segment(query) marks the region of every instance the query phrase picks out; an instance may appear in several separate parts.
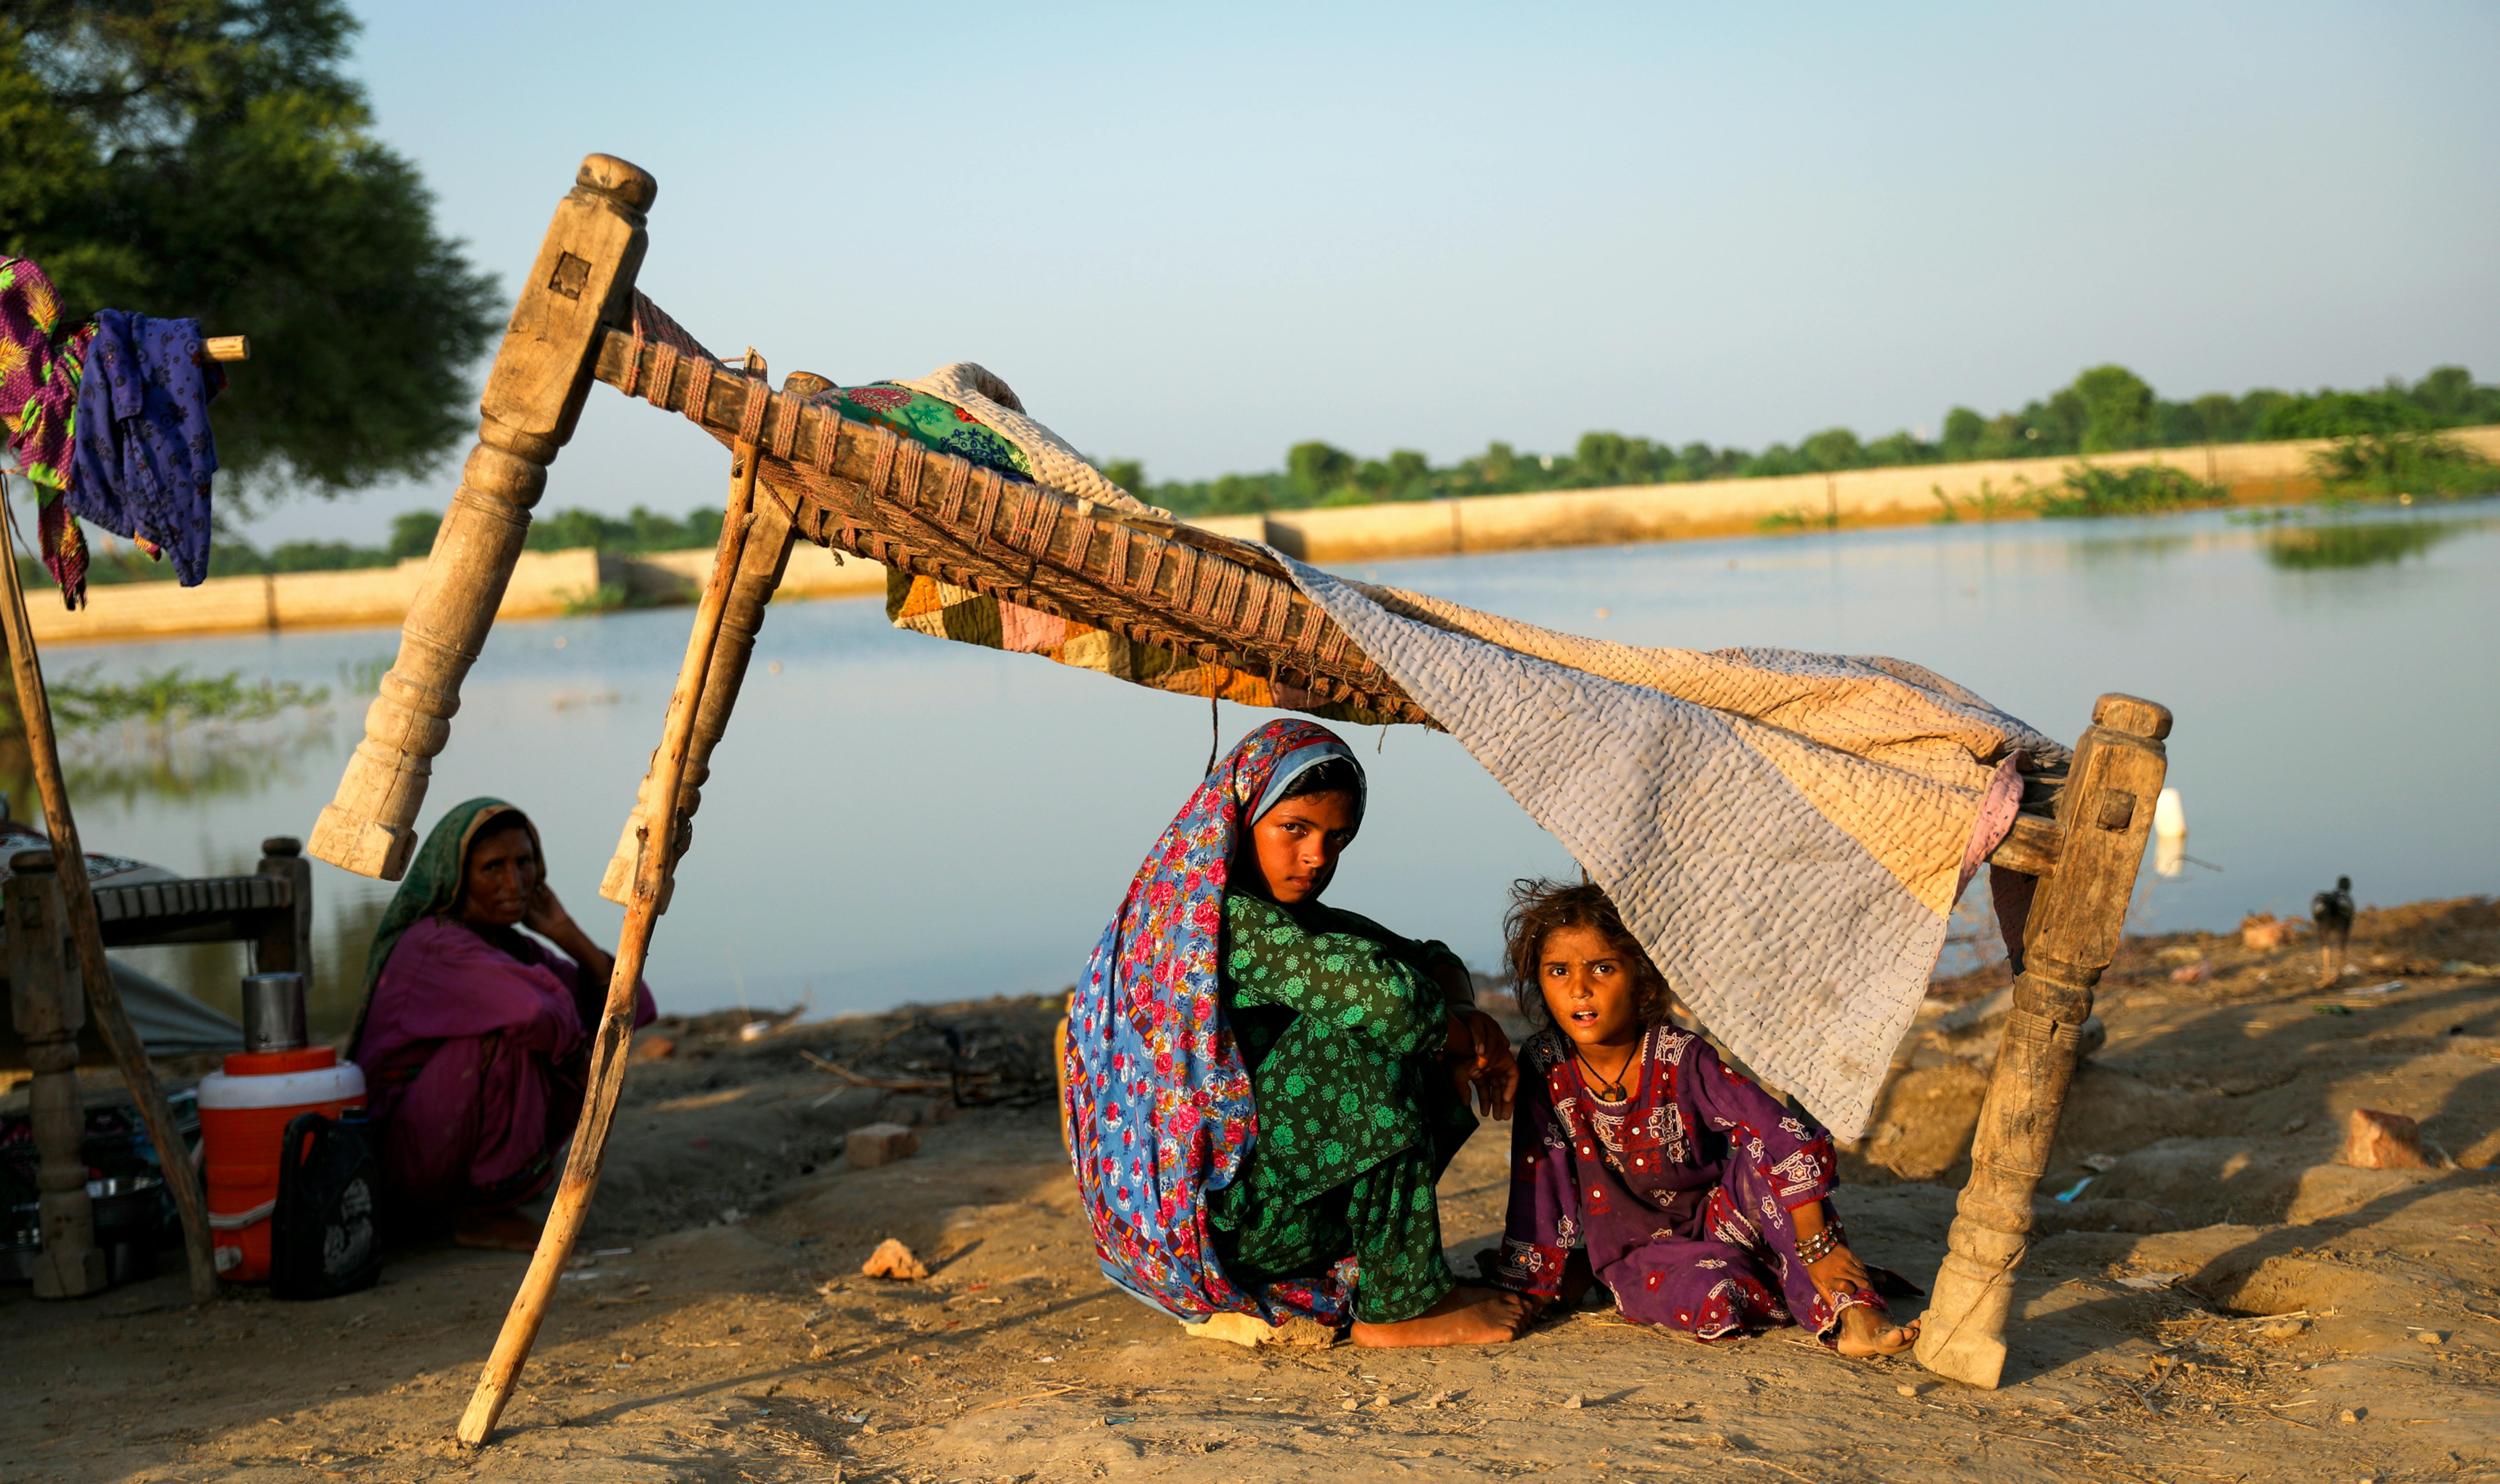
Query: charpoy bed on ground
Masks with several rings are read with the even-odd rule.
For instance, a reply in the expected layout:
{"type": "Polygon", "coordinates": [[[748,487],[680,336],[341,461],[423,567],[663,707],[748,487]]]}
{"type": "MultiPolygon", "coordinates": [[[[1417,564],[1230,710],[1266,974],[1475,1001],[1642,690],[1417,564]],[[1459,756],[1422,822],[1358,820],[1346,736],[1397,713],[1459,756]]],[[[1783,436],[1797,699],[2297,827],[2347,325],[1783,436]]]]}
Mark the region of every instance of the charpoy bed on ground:
{"type": "Polygon", "coordinates": [[[687,417],[734,451],[726,519],[663,733],[604,889],[629,907],[580,1126],[543,1241],[459,1432],[470,1444],[486,1441],[518,1375],[596,1184],[628,1050],[631,993],[768,603],[794,542],[802,538],[885,564],[895,622],[942,636],[1028,652],[1182,694],[1450,729],[1626,906],[1628,918],[1715,1033],[1845,1131],[1854,1130],[1942,940],[1942,917],[1982,858],[1990,863],[2021,977],[1918,1357],[1936,1371],[1992,1387],[2036,1183],[2073,1074],[2096,981],[2114,953],[2164,772],[2168,711],[2129,695],[2103,695],[2072,755],[1943,679],[1900,662],[1734,650],[1706,655],[1601,644],[1406,595],[1344,583],[1263,548],[1192,529],[1118,491],[1025,414],[1003,383],[963,363],[901,387],[941,399],[1016,449],[1012,472],[842,415],[842,391],[805,373],[773,390],[759,356],[720,363],[635,288],[656,181],[621,159],[591,155],[560,207],[521,293],[482,399],[480,432],[357,752],[313,834],[312,854],[365,875],[394,878],[407,866],[428,777],[547,477],[595,379],[687,417]],[[1669,918],[1698,949],[1664,942],[1669,918]]]}

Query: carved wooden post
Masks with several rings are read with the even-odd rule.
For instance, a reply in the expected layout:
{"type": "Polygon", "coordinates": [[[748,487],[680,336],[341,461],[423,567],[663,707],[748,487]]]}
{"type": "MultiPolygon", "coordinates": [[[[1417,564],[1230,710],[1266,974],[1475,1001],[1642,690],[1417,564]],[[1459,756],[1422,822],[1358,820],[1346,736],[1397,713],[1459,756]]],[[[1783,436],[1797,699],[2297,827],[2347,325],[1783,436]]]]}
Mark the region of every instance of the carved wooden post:
{"type": "Polygon", "coordinates": [[[67,923],[50,851],[26,851],[12,858],[13,877],[5,884],[12,1013],[34,1075],[30,1095],[30,1121],[40,1160],[38,1179],[42,1243],[33,1278],[37,1298],[72,1298],[101,1291],[108,1283],[107,1256],[94,1244],[92,1210],[83,1156],[84,1114],[76,1078],[77,1035],[85,1020],[83,999],[66,945],[67,923]]]}
{"type": "Polygon", "coordinates": [[[303,844],[293,837],[273,837],[263,840],[264,855],[256,867],[259,875],[290,883],[292,907],[284,919],[270,924],[255,940],[253,953],[254,973],[292,972],[302,977],[308,998],[314,989],[312,946],[312,900],[311,864],[303,856],[303,844]]]}
{"type": "Polygon", "coordinates": [[[657,194],[654,177],[623,160],[593,153],[580,166],[576,186],[558,207],[534,267],[524,283],[481,400],[479,433],[431,552],[426,574],[404,625],[401,651],[368,713],[366,730],[331,805],[323,808],[312,837],[312,855],[360,874],[394,880],[402,875],[418,841],[413,826],[430,779],[430,759],[444,747],[464,676],[480,652],[526,534],[531,510],[543,493],[547,466],[571,436],[585,395],[603,325],[622,322],[646,243],[643,213],[657,194]]]}
{"type": "Polygon", "coordinates": [[[2170,712],[2154,702],[2108,694],[2095,702],[2093,723],[2081,739],[2057,813],[2061,846],[2056,869],[2040,886],[2025,925],[2023,965],[1974,1140],[1971,1176],[1962,1193],[1915,1353],[1922,1364],[1937,1373],[1990,1389],[2001,1377],[2015,1278],[2032,1224],[2031,1205],[2075,1071],[2095,984],[2117,950],[2165,771],[2170,712]]]}

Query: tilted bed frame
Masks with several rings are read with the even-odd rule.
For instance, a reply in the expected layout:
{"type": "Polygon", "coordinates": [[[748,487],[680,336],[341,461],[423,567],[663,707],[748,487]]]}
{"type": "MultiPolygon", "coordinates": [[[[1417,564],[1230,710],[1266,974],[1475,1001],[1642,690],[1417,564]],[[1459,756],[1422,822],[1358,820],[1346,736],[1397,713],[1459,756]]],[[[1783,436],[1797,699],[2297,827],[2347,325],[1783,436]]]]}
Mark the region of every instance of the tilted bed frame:
{"type": "MultiPolygon", "coordinates": [[[[592,154],[559,207],[517,303],[482,397],[480,429],[356,753],[312,836],[311,854],[365,875],[396,880],[411,856],[432,759],[446,743],[463,678],[479,654],[552,463],[595,379],[684,415],[734,450],[728,511],[661,741],[602,889],[628,907],[581,1121],[543,1238],[459,1430],[467,1443],[485,1442],[515,1382],[595,1188],[625,1063],[635,983],[763,618],[793,545],[800,537],[1279,683],[1395,721],[1433,721],[1257,547],[1000,476],[809,401],[825,379],[800,375],[773,392],[758,360],[728,366],[634,334],[636,284],[656,180],[623,160],[592,154]],[[653,802],[673,798],[666,831],[654,837],[653,802]]],[[[1928,1369],[1984,1387],[2000,1380],[2015,1274],[2032,1226],[2031,1204],[2078,1059],[2095,984],[2115,953],[2163,776],[2170,713],[2153,701],[2104,694],[2064,774],[2033,776],[2014,829],[1990,863],[2039,879],[2023,934],[2013,1004],[1917,1354],[1928,1369]]]]}

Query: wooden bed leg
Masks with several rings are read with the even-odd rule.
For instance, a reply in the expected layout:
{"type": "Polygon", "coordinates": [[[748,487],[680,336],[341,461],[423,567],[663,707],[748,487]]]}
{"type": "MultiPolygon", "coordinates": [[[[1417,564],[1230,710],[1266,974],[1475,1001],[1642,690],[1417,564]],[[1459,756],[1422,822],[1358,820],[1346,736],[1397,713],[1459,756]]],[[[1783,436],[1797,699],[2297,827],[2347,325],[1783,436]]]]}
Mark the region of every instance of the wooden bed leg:
{"type": "MultiPolygon", "coordinates": [[[[705,682],[678,796],[678,814],[683,821],[674,848],[680,855],[689,847],[692,818],[700,806],[701,790],[708,777],[708,758],[727,728],[768,605],[784,573],[796,539],[788,509],[769,492],[755,501],[755,516],[723,615],[718,642],[705,682]]],[[[652,771],[647,771],[601,886],[602,896],[620,905],[631,905],[641,834],[650,817],[652,771]]],[[[663,886],[659,910],[666,912],[674,883],[673,875],[663,886]]]]}
{"type": "Polygon", "coordinates": [[[0,533],[0,609],[18,707],[54,858],[69,864],[54,875],[89,1015],[113,1057],[158,1156],[165,1187],[173,1199],[182,1228],[191,1297],[195,1304],[213,1303],[218,1291],[203,1183],[144,1045],[129,1019],[104,948],[98,912],[59,758],[49,703],[16,564],[13,536],[0,533]]]}
{"type": "MultiPolygon", "coordinates": [[[[486,1442],[511,1395],[595,1194],[630,1048],[636,990],[678,851],[671,850],[672,827],[643,830],[633,888],[600,1023],[594,1038],[586,1092],[568,1161],[541,1239],[456,1435],[473,1448],[486,1442]]],[[[738,443],[730,495],[713,567],[697,611],[654,761],[651,797],[674,798],[682,785],[701,700],[706,696],[731,588],[742,565],[761,457],[754,444],[738,443]]],[[[760,377],[763,367],[750,356],[749,371],[760,377]]]]}
{"type": "Polygon", "coordinates": [[[602,326],[622,321],[645,248],[644,212],[657,193],[652,176],[621,160],[594,153],[582,162],[575,188],[559,206],[516,305],[481,399],[479,432],[437,537],[422,583],[405,622],[399,655],[367,714],[365,731],[331,804],[322,810],[312,836],[311,855],[360,874],[394,881],[402,875],[419,840],[413,826],[430,780],[430,761],[446,744],[462,683],[490,630],[554,456],[571,436],[587,390],[602,326]]]}
{"type": "Polygon", "coordinates": [[[1993,1389],[2002,1375],[2015,1278],[2032,1225],[2031,1205],[2074,1074],[2095,985],[2119,944],[2167,763],[2163,745],[2172,718],[2161,705],[2122,694],[2100,696],[2057,807],[2062,845],[2056,868],[2040,887],[2025,926],[2023,967],[1975,1134],[1970,1179],[1963,1189],[1916,1349],[1917,1359],[1931,1371],[1977,1386],[1993,1389]]]}
{"type": "Polygon", "coordinates": [[[12,1009],[16,1027],[25,1040],[28,1064],[34,1074],[28,1110],[39,1160],[41,1247],[32,1280],[36,1298],[75,1298],[101,1291],[108,1285],[107,1258],[95,1244],[86,1167],[82,1148],[86,1125],[75,1070],[79,1055],[77,1036],[85,1019],[72,955],[67,952],[63,905],[50,851],[24,851],[13,857],[14,875],[5,885],[12,1009]]]}

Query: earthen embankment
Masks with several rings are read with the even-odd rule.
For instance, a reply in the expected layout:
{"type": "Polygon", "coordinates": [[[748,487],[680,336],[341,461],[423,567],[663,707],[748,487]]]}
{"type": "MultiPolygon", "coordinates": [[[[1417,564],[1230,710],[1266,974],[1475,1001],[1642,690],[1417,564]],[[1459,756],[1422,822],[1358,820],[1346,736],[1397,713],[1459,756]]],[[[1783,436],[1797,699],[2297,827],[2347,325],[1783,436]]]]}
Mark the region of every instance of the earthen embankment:
{"type": "MultiPolygon", "coordinates": [[[[1200,518],[1195,524],[1223,534],[1261,541],[1316,564],[1720,537],[1781,529],[1836,529],[1926,523],[1939,519],[2027,519],[2017,498],[2057,483],[2076,459],[2046,458],[1838,471],[1826,474],[1489,496],[1200,518]]],[[[426,575],[424,558],[386,568],[215,578],[186,590],[166,581],[96,586],[82,612],[66,612],[46,593],[29,594],[36,638],[48,645],[259,630],[391,626],[403,622],[426,575]]],[[[625,557],[587,549],[522,553],[497,613],[500,619],[550,618],[614,606],[693,602],[713,560],[707,548],[625,557]]],[[[2272,504],[2310,500],[2320,491],[2312,465],[2327,439],[2134,451],[2092,457],[2093,466],[2114,469],[2164,464],[2224,488],[2237,504],[2272,504]]],[[[794,550],[778,597],[800,598],[877,596],[885,591],[882,566],[802,543],[794,550]]],[[[2454,431],[2449,437],[2500,459],[2500,426],[2454,431]]]]}

